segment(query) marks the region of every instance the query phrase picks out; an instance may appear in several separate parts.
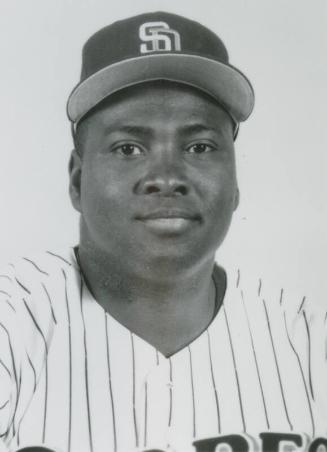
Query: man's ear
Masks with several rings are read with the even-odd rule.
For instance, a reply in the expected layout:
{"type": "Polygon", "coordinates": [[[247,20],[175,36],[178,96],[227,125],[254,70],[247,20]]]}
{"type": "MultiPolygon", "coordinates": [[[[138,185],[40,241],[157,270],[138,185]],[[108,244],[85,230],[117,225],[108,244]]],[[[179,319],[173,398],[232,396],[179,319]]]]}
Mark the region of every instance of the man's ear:
{"type": "Polygon", "coordinates": [[[81,183],[82,163],[81,158],[77,151],[74,148],[70,155],[69,166],[69,180],[70,178],[69,187],[69,192],[72,204],[75,209],[79,212],[81,212],[81,183]]]}
{"type": "Polygon", "coordinates": [[[234,212],[238,207],[240,199],[240,192],[238,187],[237,186],[234,198],[234,212]]]}

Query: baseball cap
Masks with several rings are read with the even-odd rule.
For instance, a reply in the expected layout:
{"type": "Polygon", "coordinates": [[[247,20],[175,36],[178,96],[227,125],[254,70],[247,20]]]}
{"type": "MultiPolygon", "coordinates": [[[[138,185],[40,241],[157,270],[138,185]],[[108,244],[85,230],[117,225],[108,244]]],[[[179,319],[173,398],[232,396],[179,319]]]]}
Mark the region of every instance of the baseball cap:
{"type": "Polygon", "coordinates": [[[99,103],[110,95],[125,88],[149,81],[164,80],[185,84],[203,91],[216,99],[232,118],[236,124],[247,119],[253,110],[254,102],[254,93],[250,82],[243,73],[230,64],[227,49],[219,37],[210,30],[199,23],[181,16],[165,12],[150,12],[116,22],[103,28],[90,37],[83,47],[81,79],[70,95],[67,105],[67,114],[72,123],[76,124],[99,103]]]}

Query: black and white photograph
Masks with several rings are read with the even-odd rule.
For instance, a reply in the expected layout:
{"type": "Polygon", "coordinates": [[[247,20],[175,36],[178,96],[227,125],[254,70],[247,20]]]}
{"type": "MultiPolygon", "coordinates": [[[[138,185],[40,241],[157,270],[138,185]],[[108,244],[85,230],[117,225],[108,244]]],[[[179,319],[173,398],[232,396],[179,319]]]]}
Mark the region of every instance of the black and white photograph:
{"type": "Polygon", "coordinates": [[[0,0],[1,101],[0,228],[0,452],[327,452],[327,208],[326,109],[327,99],[327,4],[322,0],[311,3],[301,0],[188,0],[122,0],[118,3],[102,0],[0,0]]]}

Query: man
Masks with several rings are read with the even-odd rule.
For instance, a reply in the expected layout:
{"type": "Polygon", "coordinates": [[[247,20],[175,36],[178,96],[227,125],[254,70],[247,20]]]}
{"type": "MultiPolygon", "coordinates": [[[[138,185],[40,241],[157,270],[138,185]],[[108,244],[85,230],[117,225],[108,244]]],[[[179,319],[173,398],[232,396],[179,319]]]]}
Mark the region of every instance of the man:
{"type": "Polygon", "coordinates": [[[283,292],[269,292],[262,281],[242,272],[227,272],[215,263],[215,254],[227,232],[239,199],[235,166],[234,143],[240,122],[246,120],[252,111],[254,100],[252,87],[244,75],[228,63],[227,51],[219,38],[200,24],[178,16],[161,12],[141,15],[108,26],[91,37],[84,47],[82,78],[68,100],[68,115],[72,123],[75,146],[70,163],[70,194],[73,205],[81,214],[79,246],[65,253],[46,252],[42,255],[22,258],[1,272],[0,375],[0,433],[5,447],[14,450],[30,445],[41,445],[59,451],[120,451],[139,450],[214,451],[219,445],[234,451],[258,450],[277,451],[286,443],[290,447],[314,451],[326,448],[326,391],[323,377],[326,373],[323,345],[323,319],[314,315],[304,299],[294,316],[284,308],[287,303],[283,292]]]}

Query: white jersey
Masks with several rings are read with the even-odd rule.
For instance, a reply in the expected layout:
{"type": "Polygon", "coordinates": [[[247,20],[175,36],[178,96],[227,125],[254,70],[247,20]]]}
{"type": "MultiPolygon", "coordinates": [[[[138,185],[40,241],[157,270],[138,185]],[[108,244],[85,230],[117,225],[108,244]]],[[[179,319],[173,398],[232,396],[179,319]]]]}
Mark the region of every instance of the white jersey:
{"type": "Polygon", "coordinates": [[[291,304],[286,291],[268,288],[263,280],[252,279],[241,271],[227,272],[227,287],[223,303],[209,327],[191,343],[168,358],[116,320],[95,301],[84,282],[72,249],[65,254],[50,252],[31,258],[21,258],[0,272],[0,433],[3,447],[11,451],[30,444],[43,444],[61,452],[122,452],[151,449],[184,452],[214,452],[219,443],[229,444],[232,450],[278,450],[278,442],[285,441],[314,452],[327,443],[327,381],[323,315],[314,315],[307,300],[299,298],[298,309],[293,313],[285,307],[291,304]]]}

